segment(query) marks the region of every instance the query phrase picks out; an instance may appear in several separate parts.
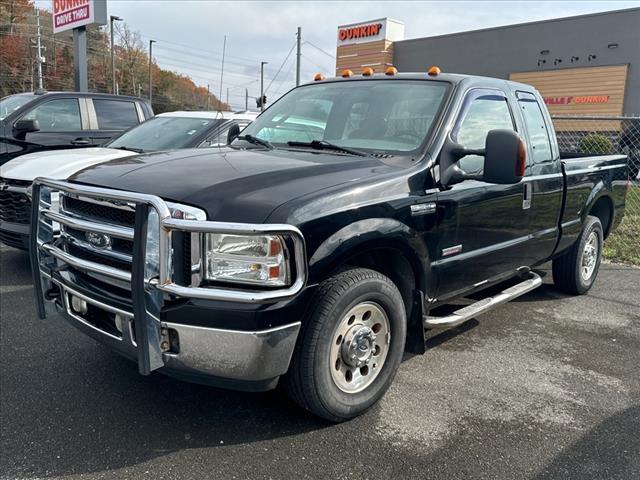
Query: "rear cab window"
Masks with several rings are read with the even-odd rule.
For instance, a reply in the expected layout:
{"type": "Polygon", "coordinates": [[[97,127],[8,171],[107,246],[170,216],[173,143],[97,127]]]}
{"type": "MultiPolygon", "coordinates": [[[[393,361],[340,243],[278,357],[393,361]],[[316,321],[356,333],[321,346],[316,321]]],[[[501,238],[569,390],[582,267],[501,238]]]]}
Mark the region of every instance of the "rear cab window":
{"type": "Polygon", "coordinates": [[[551,142],[547,125],[545,121],[541,106],[533,93],[517,91],[518,104],[528,133],[528,141],[532,163],[537,164],[551,161],[553,157],[551,142]]]}
{"type": "Polygon", "coordinates": [[[124,130],[136,125],[140,122],[135,102],[122,100],[116,100],[93,98],[93,102],[98,124],[98,129],[103,130],[124,130]]]}

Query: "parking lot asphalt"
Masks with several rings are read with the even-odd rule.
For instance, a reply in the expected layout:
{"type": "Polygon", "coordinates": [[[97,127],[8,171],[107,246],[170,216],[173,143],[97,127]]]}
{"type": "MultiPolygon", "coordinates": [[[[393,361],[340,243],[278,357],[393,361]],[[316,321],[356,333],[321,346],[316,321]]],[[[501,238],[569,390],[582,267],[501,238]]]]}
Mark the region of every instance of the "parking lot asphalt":
{"type": "Polygon", "coordinates": [[[556,292],[546,278],[544,287],[454,330],[430,339],[426,355],[409,357],[403,363],[394,384],[380,404],[358,419],[339,425],[330,425],[298,409],[279,392],[247,394],[182,383],[159,374],[140,377],[135,366],[80,333],[57,316],[45,321],[36,319],[27,254],[0,246],[0,311],[1,327],[0,406],[1,450],[0,479],[64,478],[205,478],[209,479],[246,478],[453,479],[457,478],[510,479],[640,479],[640,268],[604,264],[589,296],[568,297],[556,292]]]}

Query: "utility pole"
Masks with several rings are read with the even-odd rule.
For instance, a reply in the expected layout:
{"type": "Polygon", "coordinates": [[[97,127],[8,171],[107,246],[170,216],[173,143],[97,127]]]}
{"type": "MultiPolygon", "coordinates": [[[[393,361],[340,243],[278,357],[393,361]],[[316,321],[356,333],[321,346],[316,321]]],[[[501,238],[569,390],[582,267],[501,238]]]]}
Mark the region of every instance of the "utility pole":
{"type": "Polygon", "coordinates": [[[264,95],[264,65],[269,63],[267,62],[262,61],[261,63],[260,78],[260,110],[263,111],[264,109],[264,101],[263,103],[264,95]]]}
{"type": "Polygon", "coordinates": [[[248,88],[245,88],[245,111],[248,111],[248,97],[249,99],[248,92],[248,88]]]}
{"type": "Polygon", "coordinates": [[[219,101],[221,102],[222,95],[223,89],[223,83],[224,65],[225,61],[226,45],[226,35],[224,36],[223,45],[222,63],[221,68],[220,86],[219,101]]]}
{"type": "Polygon", "coordinates": [[[149,102],[152,106],[152,45],[157,41],[153,40],[149,40],[149,102]]]}
{"type": "Polygon", "coordinates": [[[227,87],[226,90],[226,104],[229,105],[229,87],[227,87]]]}
{"type": "Polygon", "coordinates": [[[296,86],[300,86],[300,81],[301,59],[301,27],[297,27],[297,50],[296,73],[296,86]]]}
{"type": "Polygon", "coordinates": [[[37,64],[38,86],[39,89],[43,89],[42,64],[44,60],[42,53],[41,36],[40,20],[39,9],[36,8],[37,32],[37,46],[36,44],[37,52],[37,64]]]}
{"type": "Polygon", "coordinates": [[[111,59],[111,64],[112,86],[112,93],[116,95],[116,81],[115,68],[114,45],[114,21],[122,21],[121,17],[111,15],[110,18],[110,37],[111,59]]]}
{"type": "Polygon", "coordinates": [[[206,110],[209,111],[210,107],[210,84],[207,84],[207,91],[206,106],[206,110]]]}

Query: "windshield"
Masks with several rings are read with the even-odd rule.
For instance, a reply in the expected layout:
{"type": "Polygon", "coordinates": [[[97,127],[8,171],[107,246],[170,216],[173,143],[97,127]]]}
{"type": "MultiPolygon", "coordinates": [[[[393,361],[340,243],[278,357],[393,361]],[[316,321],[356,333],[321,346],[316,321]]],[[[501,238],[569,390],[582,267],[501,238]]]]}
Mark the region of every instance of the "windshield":
{"type": "Polygon", "coordinates": [[[202,118],[166,117],[159,116],[151,119],[129,130],[104,146],[111,148],[128,148],[145,151],[154,151],[185,148],[189,146],[191,141],[205,131],[223,123],[224,119],[202,118]]]}
{"type": "MultiPolygon", "coordinates": [[[[353,81],[311,85],[295,89],[286,95],[261,115],[241,133],[267,141],[276,146],[286,146],[288,142],[327,142],[338,146],[380,154],[410,154],[419,149],[427,136],[443,101],[448,85],[443,82],[412,80],[380,80],[353,81]]],[[[234,142],[249,143],[245,140],[239,139],[234,142]]]]}
{"type": "Polygon", "coordinates": [[[0,100],[0,120],[2,120],[21,107],[26,104],[36,96],[32,94],[19,94],[5,97],[0,100]]]}

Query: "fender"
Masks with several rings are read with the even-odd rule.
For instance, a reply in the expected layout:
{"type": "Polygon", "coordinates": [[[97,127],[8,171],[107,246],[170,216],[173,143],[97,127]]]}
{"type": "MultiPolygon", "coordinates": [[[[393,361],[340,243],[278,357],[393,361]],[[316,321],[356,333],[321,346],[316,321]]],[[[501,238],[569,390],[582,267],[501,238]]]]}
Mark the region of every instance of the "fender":
{"type": "Polygon", "coordinates": [[[610,198],[611,188],[605,184],[605,179],[600,179],[594,186],[586,200],[584,209],[582,212],[581,217],[582,225],[586,221],[586,217],[597,201],[604,197],[610,198]]]}
{"type": "Polygon", "coordinates": [[[429,295],[435,291],[435,284],[433,278],[430,274],[430,261],[426,245],[420,235],[414,230],[405,224],[397,220],[389,218],[371,218],[357,221],[338,230],[323,241],[313,253],[309,261],[309,275],[311,283],[320,281],[350,257],[368,250],[383,248],[393,248],[402,252],[411,265],[416,281],[416,289],[420,290],[429,295]]]}

